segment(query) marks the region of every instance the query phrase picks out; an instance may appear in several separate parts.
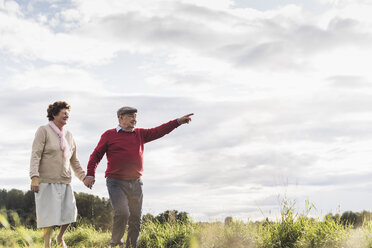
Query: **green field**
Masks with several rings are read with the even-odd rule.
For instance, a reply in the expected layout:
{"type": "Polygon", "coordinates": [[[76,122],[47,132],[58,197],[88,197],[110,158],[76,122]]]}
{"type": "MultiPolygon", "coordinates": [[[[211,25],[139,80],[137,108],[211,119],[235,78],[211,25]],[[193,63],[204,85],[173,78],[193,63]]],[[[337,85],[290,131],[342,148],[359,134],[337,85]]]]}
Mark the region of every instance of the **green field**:
{"type": "MultiPolygon", "coordinates": [[[[366,221],[358,228],[342,223],[338,219],[327,217],[322,220],[307,217],[307,213],[298,214],[290,207],[284,206],[278,219],[274,221],[264,220],[266,221],[244,223],[240,221],[231,221],[224,223],[217,222],[213,223],[198,223],[190,220],[182,221],[172,220],[161,223],[153,220],[144,221],[138,247],[143,248],[147,247],[154,248],[179,248],[183,247],[198,248],[291,248],[299,247],[350,248],[372,248],[372,221],[366,221]]],[[[1,215],[0,219],[3,226],[0,230],[0,247],[42,247],[42,230],[28,229],[16,222],[17,216],[7,216],[1,215]],[[8,224],[9,218],[15,218],[14,227],[8,224]]],[[[81,224],[69,229],[65,236],[65,241],[69,247],[107,247],[110,239],[110,232],[97,230],[93,226],[81,224]]],[[[52,247],[56,247],[55,242],[52,247]]]]}

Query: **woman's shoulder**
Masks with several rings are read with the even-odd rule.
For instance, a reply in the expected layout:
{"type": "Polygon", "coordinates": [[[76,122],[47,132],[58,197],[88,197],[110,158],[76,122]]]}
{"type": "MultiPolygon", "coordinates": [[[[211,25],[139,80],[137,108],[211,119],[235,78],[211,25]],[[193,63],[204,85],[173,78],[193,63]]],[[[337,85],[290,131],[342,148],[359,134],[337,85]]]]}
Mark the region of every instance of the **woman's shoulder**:
{"type": "Polygon", "coordinates": [[[49,124],[46,124],[41,126],[40,125],[39,129],[48,130],[46,129],[50,128],[49,124]]]}
{"type": "Polygon", "coordinates": [[[37,133],[44,133],[44,134],[48,131],[48,127],[49,125],[48,124],[46,125],[39,126],[39,127],[36,132],[37,133]]]}
{"type": "Polygon", "coordinates": [[[72,138],[73,137],[72,132],[66,129],[65,128],[65,133],[66,137],[71,137],[72,138]]]}

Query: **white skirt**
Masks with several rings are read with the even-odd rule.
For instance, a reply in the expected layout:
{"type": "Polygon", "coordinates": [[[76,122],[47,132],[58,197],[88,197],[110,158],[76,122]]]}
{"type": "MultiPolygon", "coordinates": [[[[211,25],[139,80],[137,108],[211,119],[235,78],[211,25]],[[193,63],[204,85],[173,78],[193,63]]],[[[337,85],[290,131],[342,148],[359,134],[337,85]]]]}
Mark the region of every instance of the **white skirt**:
{"type": "Polygon", "coordinates": [[[41,183],[39,186],[39,192],[35,194],[36,211],[37,223],[37,228],[50,227],[55,225],[59,226],[71,223],[76,221],[77,215],[77,211],[75,198],[70,184],[41,183]]]}

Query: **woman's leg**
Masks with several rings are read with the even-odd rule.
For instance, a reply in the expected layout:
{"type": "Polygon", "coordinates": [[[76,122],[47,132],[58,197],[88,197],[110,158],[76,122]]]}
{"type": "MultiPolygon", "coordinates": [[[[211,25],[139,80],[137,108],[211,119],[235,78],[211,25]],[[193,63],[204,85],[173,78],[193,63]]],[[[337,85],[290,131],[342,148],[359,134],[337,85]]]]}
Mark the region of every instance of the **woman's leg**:
{"type": "Polygon", "coordinates": [[[69,226],[71,224],[64,224],[66,225],[62,225],[60,228],[60,231],[58,235],[56,237],[57,244],[63,246],[61,247],[65,247],[66,246],[64,240],[63,241],[63,236],[65,232],[69,226]]]}
{"type": "Polygon", "coordinates": [[[50,248],[51,246],[51,239],[53,231],[53,227],[45,227],[44,229],[43,227],[44,241],[44,248],[50,248]]]}

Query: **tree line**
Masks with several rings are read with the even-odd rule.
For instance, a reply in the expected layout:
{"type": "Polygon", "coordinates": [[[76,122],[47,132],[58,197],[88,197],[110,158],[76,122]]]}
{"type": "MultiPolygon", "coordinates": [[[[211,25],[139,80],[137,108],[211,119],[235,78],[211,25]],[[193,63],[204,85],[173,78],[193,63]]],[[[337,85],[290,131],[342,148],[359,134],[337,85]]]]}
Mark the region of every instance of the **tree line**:
{"type": "MultiPolygon", "coordinates": [[[[111,230],[113,211],[108,198],[100,197],[85,193],[78,193],[74,192],[78,213],[78,218],[77,223],[73,224],[74,225],[86,224],[91,225],[97,229],[106,230],[111,230]]],[[[35,202],[34,193],[31,191],[24,192],[17,189],[12,189],[8,191],[5,188],[0,191],[0,204],[1,214],[4,216],[13,216],[15,212],[18,216],[17,219],[21,225],[31,228],[36,228],[36,223],[35,202]]],[[[179,212],[176,210],[168,210],[156,216],[154,216],[148,213],[142,216],[142,221],[149,221],[162,223],[167,222],[179,221],[182,222],[188,222],[189,218],[187,212],[179,212]]],[[[14,218],[8,218],[11,226],[17,225],[14,218]]]]}
{"type": "Polygon", "coordinates": [[[326,215],[326,218],[330,218],[336,221],[337,221],[341,222],[344,226],[349,225],[353,226],[355,228],[361,227],[363,224],[372,221],[372,212],[370,212],[365,210],[361,212],[357,212],[347,211],[341,214],[336,214],[334,215],[330,213],[326,215]]]}
{"type": "MultiPolygon", "coordinates": [[[[112,227],[112,221],[113,211],[108,198],[100,197],[85,193],[78,193],[74,192],[78,211],[78,221],[74,225],[86,224],[91,225],[97,229],[108,230],[112,227]]],[[[34,193],[31,191],[24,192],[17,189],[12,189],[8,191],[5,188],[0,191],[0,205],[1,213],[6,216],[13,216],[16,212],[20,224],[30,228],[36,228],[36,219],[34,193]]],[[[351,225],[355,228],[362,226],[364,222],[372,220],[372,212],[367,211],[357,212],[347,211],[341,214],[334,214],[330,213],[325,216],[325,218],[330,218],[345,225],[351,225]]],[[[144,222],[148,221],[157,222],[162,224],[166,222],[189,222],[189,215],[185,212],[179,212],[176,210],[168,210],[156,216],[149,214],[143,215],[142,220],[144,222]]],[[[232,217],[227,217],[225,220],[225,224],[232,221],[232,217]]],[[[15,225],[15,219],[9,218],[10,225],[15,225]]]]}

